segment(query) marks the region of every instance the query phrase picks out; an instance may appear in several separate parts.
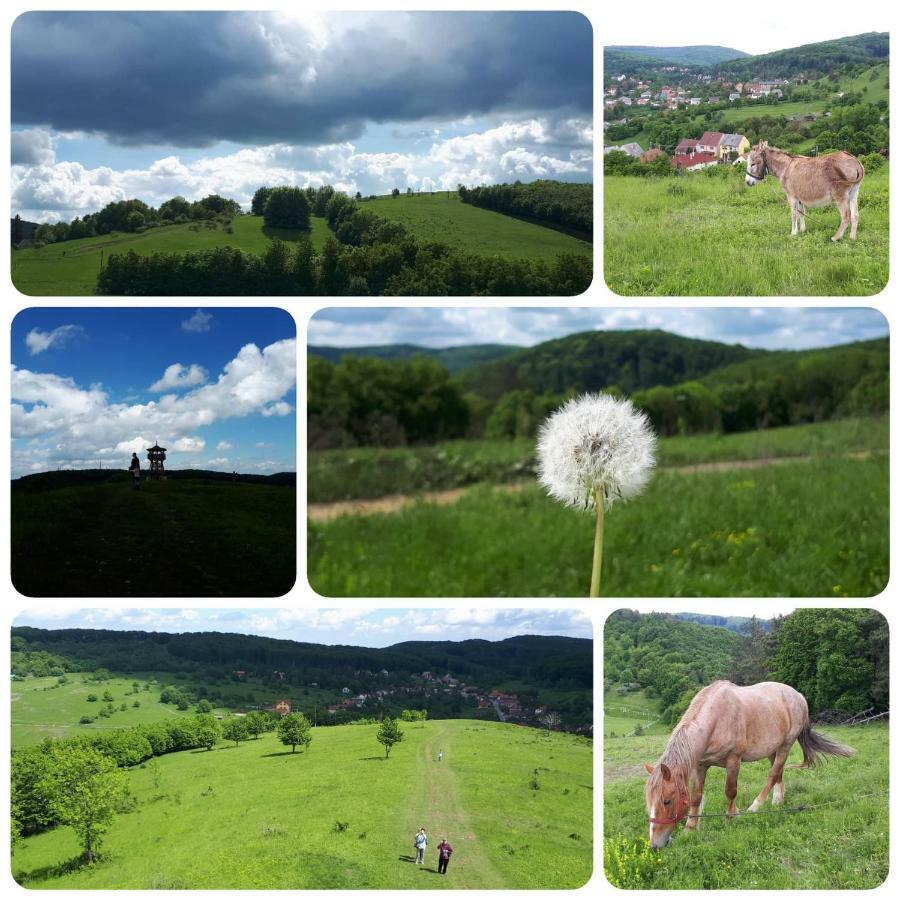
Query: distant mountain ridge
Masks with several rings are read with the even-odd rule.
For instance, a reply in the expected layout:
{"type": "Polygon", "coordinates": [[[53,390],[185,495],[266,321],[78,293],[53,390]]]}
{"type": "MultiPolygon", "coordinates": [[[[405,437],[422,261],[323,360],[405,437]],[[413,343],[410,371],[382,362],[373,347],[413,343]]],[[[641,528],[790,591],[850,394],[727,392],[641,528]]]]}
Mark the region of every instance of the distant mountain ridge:
{"type": "Polygon", "coordinates": [[[710,65],[726,60],[730,60],[751,55],[737,49],[715,45],[695,45],[662,47],[645,45],[611,45],[603,49],[606,54],[610,51],[629,56],[635,56],[671,64],[695,66],[710,65]]]}
{"type": "Polygon", "coordinates": [[[308,347],[308,354],[319,356],[333,363],[338,363],[344,357],[353,356],[392,360],[404,360],[419,356],[424,356],[437,360],[453,375],[470,368],[497,359],[521,349],[519,346],[499,344],[476,344],[442,348],[433,348],[419,345],[402,343],[396,344],[349,347],[314,345],[308,347]]]}

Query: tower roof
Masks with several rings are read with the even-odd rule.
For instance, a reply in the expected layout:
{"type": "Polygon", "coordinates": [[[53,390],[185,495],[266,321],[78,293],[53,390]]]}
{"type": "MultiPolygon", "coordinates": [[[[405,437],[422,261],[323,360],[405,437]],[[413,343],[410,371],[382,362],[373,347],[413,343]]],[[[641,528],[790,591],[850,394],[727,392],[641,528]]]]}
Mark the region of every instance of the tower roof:
{"type": "Polygon", "coordinates": [[[149,453],[149,451],[161,451],[165,452],[167,448],[160,447],[157,442],[152,448],[147,448],[149,453]]]}

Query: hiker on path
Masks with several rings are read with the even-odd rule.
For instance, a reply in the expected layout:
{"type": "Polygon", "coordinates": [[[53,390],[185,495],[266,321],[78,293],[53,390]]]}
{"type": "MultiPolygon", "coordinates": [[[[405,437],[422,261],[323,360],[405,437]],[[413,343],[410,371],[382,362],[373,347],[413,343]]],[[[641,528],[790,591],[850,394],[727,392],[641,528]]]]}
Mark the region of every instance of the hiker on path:
{"type": "Polygon", "coordinates": [[[129,469],[132,476],[132,485],[133,489],[139,489],[140,485],[141,472],[140,471],[140,461],[136,453],[133,453],[129,469]]]}
{"type": "Polygon", "coordinates": [[[438,846],[438,857],[439,855],[438,870],[439,874],[446,874],[448,864],[453,851],[452,847],[447,840],[446,837],[442,837],[441,843],[438,846]]]}
{"type": "Polygon", "coordinates": [[[440,749],[437,758],[439,762],[442,761],[443,756],[443,752],[442,749],[440,749]]]}
{"type": "Polygon", "coordinates": [[[424,828],[420,828],[415,837],[414,844],[416,851],[416,864],[420,864],[424,865],[424,856],[427,843],[427,836],[424,828]]]}

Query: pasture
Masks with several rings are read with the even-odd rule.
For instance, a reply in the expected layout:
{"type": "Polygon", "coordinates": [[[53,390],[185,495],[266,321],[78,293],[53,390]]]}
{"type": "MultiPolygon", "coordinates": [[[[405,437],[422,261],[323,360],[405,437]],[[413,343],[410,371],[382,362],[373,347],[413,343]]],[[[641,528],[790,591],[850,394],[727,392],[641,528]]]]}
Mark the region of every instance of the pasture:
{"type": "Polygon", "coordinates": [[[15,849],[11,866],[16,881],[29,888],[96,889],[247,889],[390,888],[394,889],[575,888],[587,883],[592,869],[592,746],[588,739],[498,723],[444,720],[404,727],[405,737],[387,760],[375,739],[376,725],[354,725],[315,729],[309,751],[293,754],[270,734],[240,744],[166,755],[127,772],[135,809],[118,817],[109,830],[100,864],[85,867],[77,862],[78,846],[70,828],[59,828],[24,839],[15,849]],[[446,877],[437,876],[436,845],[445,833],[455,849],[446,877]],[[412,837],[421,824],[430,837],[425,866],[413,865],[412,837]]]}
{"type": "Polygon", "coordinates": [[[481,255],[496,255],[511,259],[542,259],[551,263],[560,253],[592,254],[592,247],[590,243],[543,225],[521,220],[502,213],[461,202],[456,192],[438,192],[434,194],[419,194],[381,197],[361,203],[359,207],[404,225],[421,240],[444,243],[469,253],[481,255]]]}
{"type": "MultiPolygon", "coordinates": [[[[603,593],[607,596],[875,596],[885,587],[888,575],[888,458],[882,453],[863,458],[823,456],[810,461],[795,460],[748,469],[723,466],[713,470],[656,472],[645,495],[612,509],[606,519],[603,593]]],[[[593,536],[593,517],[552,502],[533,481],[516,490],[481,485],[464,492],[456,502],[439,505],[419,502],[393,512],[344,516],[308,525],[308,580],[322,596],[438,596],[463,597],[586,596],[589,579],[593,536]]]]}
{"type": "Polygon", "coordinates": [[[11,254],[13,284],[22,293],[31,296],[81,296],[94,294],[102,253],[104,261],[112,253],[126,253],[132,250],[140,255],[149,255],[156,252],[179,253],[227,246],[254,253],[263,253],[274,238],[293,243],[306,236],[319,251],[331,233],[324,218],[312,217],[309,231],[281,229],[266,227],[261,216],[238,216],[233,219],[231,234],[218,222],[214,228],[207,228],[204,223],[170,225],[149,229],[142,233],[112,233],[106,235],[47,245],[41,248],[18,250],[11,254]]]}
{"type": "Polygon", "coordinates": [[[607,175],[604,180],[605,281],[612,291],[623,296],[871,296],[883,290],[888,280],[888,165],[866,174],[859,196],[860,226],[857,240],[830,241],[841,219],[836,206],[808,209],[806,233],[791,238],[791,215],[783,189],[773,176],[751,189],[745,185],[743,167],[717,167],[675,178],[645,178],[607,175]]]}
{"type": "Polygon", "coordinates": [[[11,569],[13,585],[25,596],[281,596],[293,586],[296,573],[296,492],[288,487],[181,479],[156,482],[146,480],[137,492],[121,481],[61,488],[40,493],[16,490],[11,493],[11,569]]]}
{"type": "Polygon", "coordinates": [[[604,739],[632,735],[637,728],[645,734],[669,733],[670,729],[660,722],[659,703],[658,698],[649,698],[643,690],[618,693],[619,685],[612,685],[603,695],[603,729],[604,739]]]}
{"type": "MultiPolygon", "coordinates": [[[[744,813],[768,776],[768,760],[741,766],[737,803],[743,814],[733,821],[718,817],[702,820],[696,832],[685,832],[680,826],[668,847],[655,853],[649,850],[647,816],[644,803],[645,762],[654,762],[665,747],[670,729],[637,737],[604,737],[604,868],[607,879],[617,887],[635,889],[869,889],[882,884],[888,873],[888,726],[875,724],[858,727],[820,727],[815,729],[858,750],[857,758],[829,758],[821,768],[807,770],[785,769],[785,807],[814,805],[822,808],[798,813],[744,813]]],[[[706,781],[704,813],[725,812],[724,769],[711,767],[706,781]]],[[[798,763],[803,757],[795,744],[788,765],[798,763]]],[[[776,809],[767,803],[763,810],[776,809]]]]}

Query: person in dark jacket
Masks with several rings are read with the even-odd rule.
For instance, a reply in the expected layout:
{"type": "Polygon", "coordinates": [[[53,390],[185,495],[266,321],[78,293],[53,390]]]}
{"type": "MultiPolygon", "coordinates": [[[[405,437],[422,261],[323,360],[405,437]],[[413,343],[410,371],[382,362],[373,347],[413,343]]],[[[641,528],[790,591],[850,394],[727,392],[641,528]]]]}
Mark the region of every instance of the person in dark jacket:
{"type": "Polygon", "coordinates": [[[133,453],[129,470],[132,476],[132,485],[133,489],[139,489],[141,476],[140,463],[139,459],[136,453],[133,453]]]}
{"type": "Polygon", "coordinates": [[[446,837],[442,837],[441,843],[438,846],[438,870],[439,874],[446,874],[448,864],[453,851],[452,847],[447,840],[446,837]]]}

